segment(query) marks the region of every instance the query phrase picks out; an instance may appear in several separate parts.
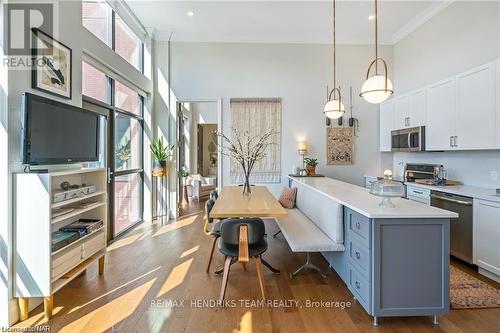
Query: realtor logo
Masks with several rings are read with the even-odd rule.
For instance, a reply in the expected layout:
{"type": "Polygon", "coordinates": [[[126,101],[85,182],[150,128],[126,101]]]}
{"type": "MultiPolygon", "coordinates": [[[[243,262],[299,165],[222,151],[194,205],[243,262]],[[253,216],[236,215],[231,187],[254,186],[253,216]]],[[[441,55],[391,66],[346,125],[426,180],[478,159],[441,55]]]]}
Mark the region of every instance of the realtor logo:
{"type": "Polygon", "coordinates": [[[5,55],[12,56],[31,56],[31,28],[37,28],[49,35],[54,36],[54,3],[44,3],[38,2],[30,3],[24,2],[22,3],[8,3],[3,5],[4,19],[3,17],[4,27],[4,43],[3,47],[5,55]]]}

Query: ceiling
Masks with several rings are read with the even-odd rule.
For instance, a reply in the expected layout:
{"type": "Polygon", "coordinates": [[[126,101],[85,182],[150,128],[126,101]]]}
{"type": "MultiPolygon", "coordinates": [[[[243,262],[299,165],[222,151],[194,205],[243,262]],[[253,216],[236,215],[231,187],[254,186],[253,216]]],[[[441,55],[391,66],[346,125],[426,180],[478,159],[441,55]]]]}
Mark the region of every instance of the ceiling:
{"type": "MultiPolygon", "coordinates": [[[[319,43],[332,43],[332,1],[201,1],[127,0],[128,6],[147,29],[153,32],[155,40],[167,40],[172,32],[172,41],[209,42],[319,43]],[[187,12],[192,12],[194,16],[189,16],[187,12]]],[[[440,1],[397,1],[379,0],[379,39],[381,44],[393,44],[445,7],[448,2],[440,1]]],[[[367,18],[374,13],[374,1],[365,1],[337,0],[337,44],[366,44],[374,42],[374,21],[367,18]]]]}

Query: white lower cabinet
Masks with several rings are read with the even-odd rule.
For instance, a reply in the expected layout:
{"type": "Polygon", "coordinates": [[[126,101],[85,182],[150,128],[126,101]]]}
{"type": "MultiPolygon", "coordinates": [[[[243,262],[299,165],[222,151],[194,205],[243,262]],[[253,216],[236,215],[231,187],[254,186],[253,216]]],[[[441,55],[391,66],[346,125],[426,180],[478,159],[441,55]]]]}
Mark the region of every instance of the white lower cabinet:
{"type": "Polygon", "coordinates": [[[415,201],[429,205],[431,204],[430,197],[430,190],[419,187],[408,185],[406,187],[406,191],[407,199],[414,201],[415,201]]]}
{"type": "Polygon", "coordinates": [[[474,218],[473,223],[474,227],[473,238],[474,249],[473,254],[473,262],[480,268],[496,275],[493,279],[500,280],[500,203],[491,201],[474,199],[474,218]]]}

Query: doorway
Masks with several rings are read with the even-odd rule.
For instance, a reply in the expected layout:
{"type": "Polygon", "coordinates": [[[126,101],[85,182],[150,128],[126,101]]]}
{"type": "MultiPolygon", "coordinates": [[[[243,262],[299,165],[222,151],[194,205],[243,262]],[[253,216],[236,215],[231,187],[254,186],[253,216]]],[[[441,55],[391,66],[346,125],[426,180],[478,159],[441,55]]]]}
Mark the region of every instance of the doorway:
{"type": "Polygon", "coordinates": [[[217,133],[221,128],[221,100],[183,100],[177,102],[177,143],[177,170],[179,170],[177,184],[177,218],[198,213],[204,210],[205,203],[211,192],[215,190],[220,186],[222,165],[221,154],[218,148],[218,138],[217,133]]]}

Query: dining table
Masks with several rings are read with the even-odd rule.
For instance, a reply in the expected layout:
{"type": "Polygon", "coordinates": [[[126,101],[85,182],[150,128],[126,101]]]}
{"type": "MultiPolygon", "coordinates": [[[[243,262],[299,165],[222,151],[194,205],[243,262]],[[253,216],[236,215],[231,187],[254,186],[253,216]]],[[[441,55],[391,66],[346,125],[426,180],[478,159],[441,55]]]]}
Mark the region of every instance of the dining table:
{"type": "Polygon", "coordinates": [[[284,217],[288,215],[287,211],[283,207],[267,188],[266,186],[251,186],[251,194],[243,194],[243,186],[225,186],[220,193],[210,214],[210,217],[219,219],[230,218],[258,217],[263,218],[273,218],[284,217]]]}
{"type": "MultiPolygon", "coordinates": [[[[210,218],[222,219],[233,218],[247,218],[256,217],[265,219],[268,218],[275,218],[284,217],[288,215],[287,211],[283,208],[277,199],[271,193],[266,186],[251,186],[251,194],[243,194],[243,186],[225,186],[222,189],[210,213],[210,218]]],[[[262,263],[275,274],[280,274],[279,270],[273,267],[266,261],[262,258],[262,263]]],[[[221,268],[214,273],[219,274],[223,271],[221,268]]]]}

